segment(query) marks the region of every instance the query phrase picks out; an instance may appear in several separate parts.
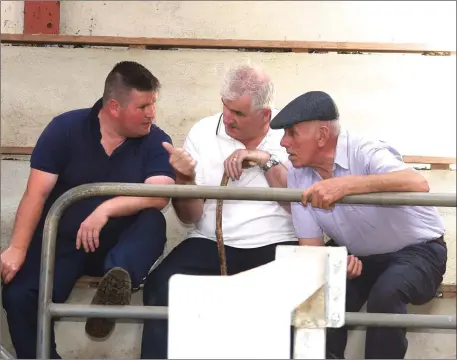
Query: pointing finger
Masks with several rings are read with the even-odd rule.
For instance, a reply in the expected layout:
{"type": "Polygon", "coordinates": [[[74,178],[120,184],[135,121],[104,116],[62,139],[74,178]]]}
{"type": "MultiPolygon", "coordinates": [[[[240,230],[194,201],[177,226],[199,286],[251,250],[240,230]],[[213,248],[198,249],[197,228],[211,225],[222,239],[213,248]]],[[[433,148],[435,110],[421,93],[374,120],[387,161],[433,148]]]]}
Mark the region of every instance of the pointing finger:
{"type": "Polygon", "coordinates": [[[167,152],[171,155],[174,151],[175,150],[173,146],[173,145],[169,144],[171,143],[166,142],[162,142],[162,145],[167,152]]]}

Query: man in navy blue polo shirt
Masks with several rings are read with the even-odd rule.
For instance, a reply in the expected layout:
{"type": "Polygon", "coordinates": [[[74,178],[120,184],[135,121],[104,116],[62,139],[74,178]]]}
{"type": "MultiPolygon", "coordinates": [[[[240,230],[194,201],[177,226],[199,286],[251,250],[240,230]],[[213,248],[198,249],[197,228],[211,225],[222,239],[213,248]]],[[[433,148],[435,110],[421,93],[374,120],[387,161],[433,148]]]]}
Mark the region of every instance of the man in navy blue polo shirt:
{"type": "MultiPolygon", "coordinates": [[[[106,78],[103,97],[92,108],[69,111],[52,119],[41,135],[31,156],[31,170],[26,190],[18,208],[10,245],[1,255],[1,275],[3,283],[3,306],[6,311],[10,333],[18,358],[36,358],[37,316],[41,247],[44,222],[49,209],[57,198],[69,189],[79,185],[98,182],[110,182],[164,184],[174,184],[175,175],[169,163],[169,155],[162,145],[163,141],[171,144],[171,138],[154,124],[156,101],[160,83],[146,68],[136,62],[121,62],[115,66],[106,78]]],[[[65,211],[59,225],[57,239],[53,301],[57,303],[65,302],[78,278],[83,275],[104,275],[92,303],[118,305],[129,304],[132,288],[138,287],[162,252],[166,241],[166,221],[161,211],[169,202],[169,198],[123,197],[99,196],[77,201],[65,211]]],[[[114,328],[114,320],[93,318],[86,321],[86,331],[90,336],[101,339],[107,337],[114,328]]],[[[51,358],[60,358],[57,352],[52,331],[51,358]]]]}

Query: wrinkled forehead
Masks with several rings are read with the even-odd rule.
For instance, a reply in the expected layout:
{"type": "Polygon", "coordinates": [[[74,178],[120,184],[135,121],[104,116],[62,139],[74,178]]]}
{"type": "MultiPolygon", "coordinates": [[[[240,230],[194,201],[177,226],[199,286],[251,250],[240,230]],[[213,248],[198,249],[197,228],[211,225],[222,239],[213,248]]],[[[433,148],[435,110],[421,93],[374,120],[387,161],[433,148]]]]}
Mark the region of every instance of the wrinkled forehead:
{"type": "Polygon", "coordinates": [[[222,98],[222,103],[223,101],[224,105],[231,109],[236,110],[247,112],[252,110],[252,96],[249,94],[243,94],[243,95],[230,98],[222,98]]]}
{"type": "Polygon", "coordinates": [[[302,134],[312,131],[313,131],[319,126],[321,122],[318,120],[308,120],[306,121],[298,122],[292,125],[285,127],[284,130],[290,129],[289,130],[291,131],[302,134]]]}
{"type": "Polygon", "coordinates": [[[131,89],[125,97],[126,101],[129,105],[140,106],[150,105],[154,104],[157,100],[158,96],[157,92],[153,91],[142,91],[135,89],[131,89]]]}

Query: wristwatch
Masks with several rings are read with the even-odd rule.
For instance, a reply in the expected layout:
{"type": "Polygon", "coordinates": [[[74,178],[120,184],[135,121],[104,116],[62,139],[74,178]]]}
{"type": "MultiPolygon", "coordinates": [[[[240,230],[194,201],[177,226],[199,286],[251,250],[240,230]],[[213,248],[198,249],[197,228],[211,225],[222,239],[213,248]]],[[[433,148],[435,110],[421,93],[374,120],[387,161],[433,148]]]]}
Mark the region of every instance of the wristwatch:
{"type": "Polygon", "coordinates": [[[270,158],[269,159],[265,165],[261,166],[261,169],[265,172],[266,172],[276,165],[280,164],[280,162],[276,157],[274,154],[270,154],[270,158]]]}

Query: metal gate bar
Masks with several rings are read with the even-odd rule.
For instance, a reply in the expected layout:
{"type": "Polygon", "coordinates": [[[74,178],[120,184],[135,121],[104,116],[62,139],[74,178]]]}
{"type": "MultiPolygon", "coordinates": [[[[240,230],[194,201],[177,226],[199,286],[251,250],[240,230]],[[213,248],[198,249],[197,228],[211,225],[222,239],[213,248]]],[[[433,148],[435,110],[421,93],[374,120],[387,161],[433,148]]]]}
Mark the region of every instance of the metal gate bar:
{"type": "MultiPolygon", "coordinates": [[[[423,328],[446,329],[457,329],[456,316],[451,315],[396,314],[372,313],[360,313],[346,312],[345,319],[345,324],[349,326],[391,327],[423,328]]],[[[115,306],[91,305],[69,304],[58,304],[52,303],[50,307],[50,314],[54,317],[92,317],[94,316],[106,318],[131,319],[168,319],[168,307],[164,306],[115,306]]]]}
{"type": "Polygon", "coordinates": [[[11,354],[0,344],[0,359],[15,359],[13,355],[11,354]]]}
{"type": "MultiPolygon", "coordinates": [[[[117,183],[95,183],[78,186],[66,192],[57,199],[51,208],[47,216],[44,227],[41,261],[38,315],[37,359],[47,359],[50,355],[50,342],[52,309],[58,304],[52,304],[52,298],[55,258],[55,249],[58,225],[61,217],[66,208],[78,200],[95,196],[140,196],[182,198],[192,198],[238,200],[273,201],[280,201],[297,202],[301,200],[302,189],[263,188],[233,188],[210,186],[182,185],[160,185],[117,183]]],[[[457,200],[456,194],[408,193],[382,193],[346,196],[338,203],[392,205],[427,206],[456,207],[457,200]]],[[[140,318],[146,318],[148,311],[147,307],[139,306],[137,311],[140,318]]],[[[94,308],[92,315],[98,315],[99,311],[94,308]]],[[[59,306],[72,306],[69,304],[60,304],[59,306]]],[[[359,314],[365,316],[368,314],[359,314]]],[[[118,312],[118,316],[122,315],[118,312]]]]}

